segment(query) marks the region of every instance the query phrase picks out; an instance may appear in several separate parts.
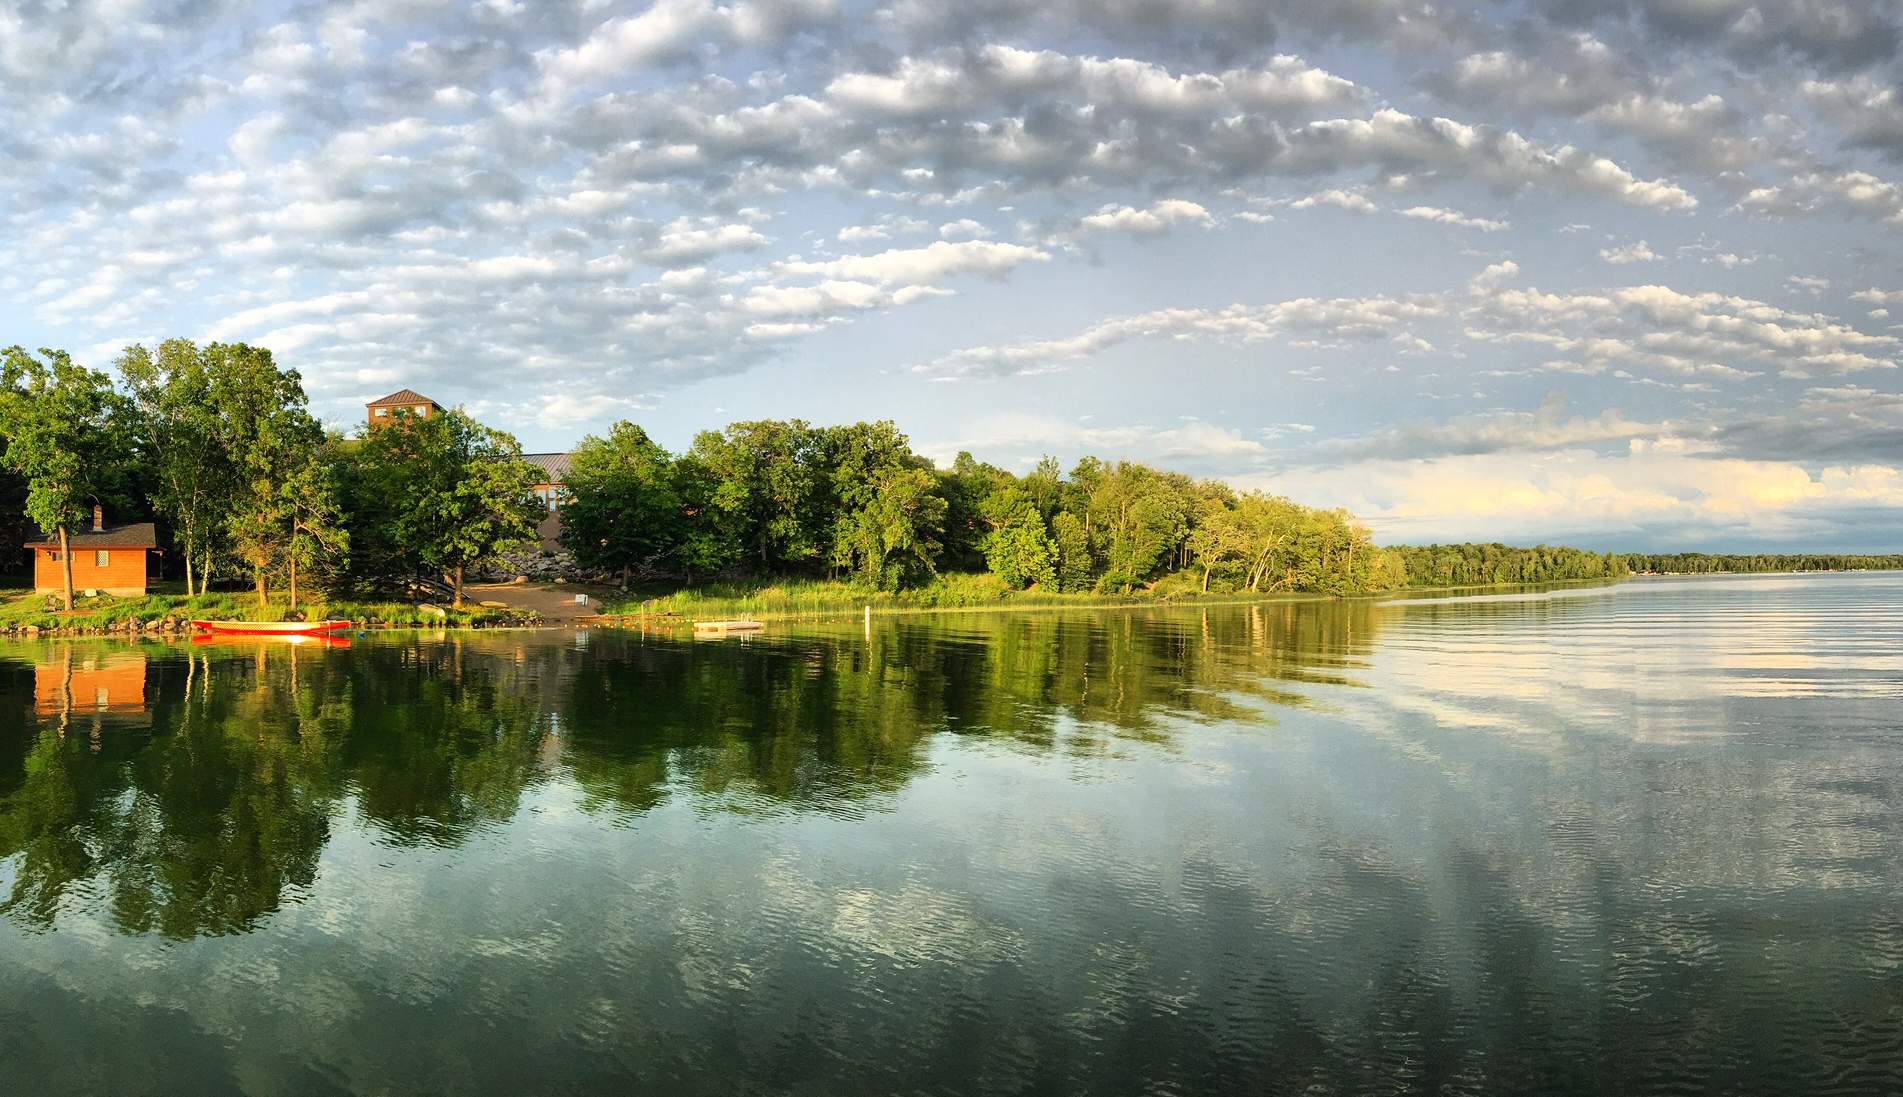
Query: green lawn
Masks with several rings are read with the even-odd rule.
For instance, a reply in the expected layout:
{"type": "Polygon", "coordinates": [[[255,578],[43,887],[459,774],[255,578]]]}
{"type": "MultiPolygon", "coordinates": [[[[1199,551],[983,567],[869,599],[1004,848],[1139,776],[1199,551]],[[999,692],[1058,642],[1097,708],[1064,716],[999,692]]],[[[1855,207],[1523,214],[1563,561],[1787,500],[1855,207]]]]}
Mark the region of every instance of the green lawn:
{"type": "MultiPolygon", "coordinates": [[[[178,620],[207,619],[254,621],[283,621],[290,615],[288,599],[278,594],[263,608],[249,592],[222,592],[186,597],[180,584],[159,584],[159,591],[142,598],[102,596],[77,598],[71,614],[46,607],[58,605],[58,596],[19,591],[0,591],[0,632],[34,626],[43,630],[61,628],[96,629],[160,621],[169,616],[178,620]]],[[[527,623],[517,613],[470,606],[440,617],[405,602],[332,602],[300,605],[299,611],[306,620],[341,618],[360,624],[378,624],[397,627],[490,626],[527,623]]]]}

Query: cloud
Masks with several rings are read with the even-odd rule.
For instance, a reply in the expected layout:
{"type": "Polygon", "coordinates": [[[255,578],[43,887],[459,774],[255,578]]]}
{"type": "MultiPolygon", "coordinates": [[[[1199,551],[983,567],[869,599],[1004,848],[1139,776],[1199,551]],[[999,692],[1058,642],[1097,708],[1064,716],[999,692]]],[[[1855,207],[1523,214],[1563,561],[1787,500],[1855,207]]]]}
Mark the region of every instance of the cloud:
{"type": "Polygon", "coordinates": [[[1802,83],[1802,93],[1813,109],[1831,122],[1842,135],[1842,143],[1849,147],[1872,149],[1891,160],[1903,159],[1903,100],[1893,84],[1880,82],[1865,72],[1847,80],[1807,80],[1802,83]]]}
{"type": "Polygon", "coordinates": [[[1528,453],[1612,444],[1625,451],[1633,440],[1646,441],[1676,435],[1672,422],[1649,423],[1632,420],[1612,409],[1591,417],[1581,415],[1565,416],[1565,397],[1555,394],[1533,412],[1499,410],[1454,417],[1440,421],[1414,421],[1364,436],[1320,442],[1311,446],[1302,454],[1306,460],[1360,461],[1374,459],[1431,458],[1502,453],[1528,453]]]}
{"type": "Polygon", "coordinates": [[[544,77],[562,87],[621,74],[632,68],[684,59],[701,43],[768,45],[797,30],[823,25],[838,16],[838,4],[832,0],[737,0],[721,6],[707,0],[657,0],[636,15],[612,19],[595,28],[583,42],[569,49],[550,48],[535,55],[544,77]]]}
{"type": "Polygon", "coordinates": [[[779,267],[783,274],[855,278],[881,283],[930,284],[954,275],[971,274],[999,277],[1026,263],[1050,261],[1050,254],[1034,247],[991,241],[939,241],[919,248],[895,249],[871,255],[852,256],[820,261],[789,261],[779,267]]]}
{"type": "Polygon", "coordinates": [[[1805,172],[1783,184],[1752,189],[1738,201],[1737,208],[1745,212],[1768,218],[1820,215],[1834,213],[1882,221],[1892,224],[1903,224],[1903,187],[1863,171],[1836,172],[1805,172]]]}
{"type": "Polygon", "coordinates": [[[1745,543],[1814,543],[1819,531],[1840,528],[1847,514],[1862,514],[1863,520],[1894,521],[1903,503],[1903,472],[1888,464],[1831,465],[1813,473],[1797,463],[1715,458],[1675,452],[1675,447],[1638,446],[1621,455],[1561,450],[1533,458],[1510,452],[1417,459],[1371,459],[1328,468],[1294,469],[1238,478],[1242,484],[1267,486],[1298,498],[1342,499],[1385,540],[1412,543],[1473,539],[1500,539],[1512,542],[1570,542],[1605,550],[1656,547],[1718,546],[1745,543]]]}
{"type": "Polygon", "coordinates": [[[1143,236],[1160,234],[1179,224],[1191,224],[1207,228],[1214,225],[1215,219],[1204,207],[1196,203],[1179,199],[1164,199],[1144,209],[1114,204],[1104,206],[1095,213],[1081,218],[1077,225],[1080,231],[1098,233],[1121,233],[1143,236]]]}
{"type": "Polygon", "coordinates": [[[1684,376],[1737,381],[1749,376],[1754,365],[1775,368],[1783,377],[1798,378],[1895,368],[1896,337],[1867,334],[1826,316],[1792,312],[1749,298],[1712,293],[1688,294],[1658,285],[1613,288],[1599,293],[1550,294],[1534,289],[1498,288],[1485,295],[1462,315],[1469,338],[1483,342],[1531,344],[1585,365],[1647,368],[1684,376]]]}
{"type": "Polygon", "coordinates": [[[1310,209],[1323,204],[1351,212],[1370,213],[1377,211],[1377,205],[1360,192],[1336,188],[1311,194],[1287,203],[1288,208],[1300,210],[1310,209]]]}
{"type": "Polygon", "coordinates": [[[1384,298],[1330,299],[1303,298],[1265,306],[1232,305],[1222,309],[1171,309],[1106,320],[1069,337],[1001,345],[969,347],[914,368],[914,372],[937,378],[987,377],[997,378],[1046,372],[1134,340],[1186,337],[1210,338],[1245,342],[1266,340],[1289,334],[1324,339],[1366,341],[1392,338],[1405,333],[1411,324],[1444,315],[1443,305],[1430,298],[1407,300],[1384,298]]]}
{"type": "Polygon", "coordinates": [[[1472,216],[1456,210],[1429,206],[1414,206],[1397,211],[1402,216],[1488,232],[1504,231],[1510,227],[1506,221],[1472,216]]]}
{"type": "Polygon", "coordinates": [[[1238,459],[1251,460],[1267,451],[1267,447],[1237,429],[1197,420],[1161,428],[1145,424],[1109,427],[1046,415],[1013,412],[987,415],[966,426],[962,434],[949,441],[922,441],[920,450],[945,466],[961,451],[993,453],[1025,458],[1024,463],[1049,453],[1080,457],[1087,454],[1113,460],[1126,459],[1208,466],[1238,459]]]}
{"type": "Polygon", "coordinates": [[[983,109],[1020,102],[1029,97],[1077,100],[1150,116],[1211,117],[1242,111],[1286,112],[1344,107],[1366,97],[1353,83],[1290,56],[1276,56],[1263,65],[1216,72],[1178,73],[1154,63],[1127,58],[1101,58],[991,44],[974,50],[942,52],[931,57],[905,57],[891,73],[849,72],[836,77],[826,86],[826,100],[842,107],[896,119],[969,115],[983,109]]]}
{"type": "Polygon", "coordinates": [[[1601,259],[1610,264],[1621,265],[1642,262],[1654,262],[1663,261],[1664,257],[1652,251],[1646,241],[1642,240],[1632,244],[1601,249],[1599,253],[1601,259]]]}

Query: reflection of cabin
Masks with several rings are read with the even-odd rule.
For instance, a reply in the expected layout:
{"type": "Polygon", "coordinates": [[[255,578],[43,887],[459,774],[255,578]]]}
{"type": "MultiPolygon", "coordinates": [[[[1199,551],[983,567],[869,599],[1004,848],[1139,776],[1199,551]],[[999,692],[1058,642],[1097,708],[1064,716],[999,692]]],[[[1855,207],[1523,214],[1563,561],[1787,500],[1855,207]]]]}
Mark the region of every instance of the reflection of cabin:
{"type": "MultiPolygon", "coordinates": [[[[91,528],[69,533],[68,542],[72,555],[72,582],[76,591],[99,591],[116,596],[143,597],[147,592],[149,556],[157,549],[155,525],[149,522],[106,526],[102,508],[95,506],[91,528]]],[[[58,592],[64,590],[64,566],[57,537],[30,542],[25,546],[33,555],[36,593],[58,592]]]]}
{"type": "Polygon", "coordinates": [[[558,547],[561,530],[560,510],[567,498],[565,480],[570,468],[571,453],[537,453],[524,455],[523,460],[541,470],[541,478],[534,488],[534,493],[546,509],[546,515],[537,527],[542,548],[553,550],[558,547]]]}
{"type": "Polygon", "coordinates": [[[370,430],[389,425],[401,413],[406,412],[421,419],[442,414],[443,409],[436,402],[409,389],[404,389],[378,400],[370,402],[367,406],[367,419],[370,430]]]}
{"type": "Polygon", "coordinates": [[[122,715],[142,714],[145,710],[146,660],[142,654],[126,652],[78,657],[66,652],[52,661],[37,664],[35,668],[35,712],[42,717],[99,713],[122,715]]]}

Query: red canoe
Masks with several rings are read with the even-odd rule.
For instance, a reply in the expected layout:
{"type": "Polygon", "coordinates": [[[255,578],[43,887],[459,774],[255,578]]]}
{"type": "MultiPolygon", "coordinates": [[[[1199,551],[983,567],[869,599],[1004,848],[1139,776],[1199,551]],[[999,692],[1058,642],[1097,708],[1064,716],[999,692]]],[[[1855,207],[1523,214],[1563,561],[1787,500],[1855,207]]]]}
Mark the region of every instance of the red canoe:
{"type": "Polygon", "coordinates": [[[277,622],[271,623],[253,622],[196,620],[192,622],[194,627],[205,632],[218,635],[257,636],[311,636],[328,635],[350,630],[353,624],[346,620],[330,620],[314,622],[277,622]]]}
{"type": "Polygon", "coordinates": [[[194,647],[215,646],[238,648],[254,648],[266,645],[308,646],[324,648],[350,648],[352,643],[350,639],[340,636],[325,634],[206,634],[191,635],[190,642],[194,647]]]}

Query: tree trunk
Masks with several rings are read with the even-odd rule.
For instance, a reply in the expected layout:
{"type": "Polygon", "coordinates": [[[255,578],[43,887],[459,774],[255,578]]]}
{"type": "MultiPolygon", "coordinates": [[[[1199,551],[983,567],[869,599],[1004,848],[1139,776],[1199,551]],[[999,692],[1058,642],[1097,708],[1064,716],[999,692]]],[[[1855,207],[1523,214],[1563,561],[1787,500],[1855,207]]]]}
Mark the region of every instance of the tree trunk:
{"type": "Polygon", "coordinates": [[[1206,594],[1209,588],[1210,570],[1210,566],[1204,565],[1201,586],[1202,592],[1206,594]]]}
{"type": "Polygon", "coordinates": [[[194,592],[194,574],[191,550],[187,549],[184,554],[184,558],[186,585],[186,594],[189,598],[194,592]]]}
{"type": "Polygon", "coordinates": [[[463,607],[464,567],[459,564],[454,570],[454,575],[452,608],[459,610],[463,607]]]}
{"type": "Polygon", "coordinates": [[[73,566],[68,528],[63,524],[58,528],[63,572],[63,597],[65,610],[70,611],[74,608],[73,566]]]}
{"type": "Polygon", "coordinates": [[[620,590],[624,592],[628,590],[630,579],[630,567],[624,564],[621,570],[620,590]]]}
{"type": "Polygon", "coordinates": [[[288,577],[289,609],[294,612],[298,606],[297,565],[295,554],[289,556],[288,564],[289,568],[288,577]]]}
{"type": "Polygon", "coordinates": [[[267,581],[263,568],[259,567],[255,569],[255,586],[259,608],[261,612],[268,607],[268,600],[267,581]]]}

